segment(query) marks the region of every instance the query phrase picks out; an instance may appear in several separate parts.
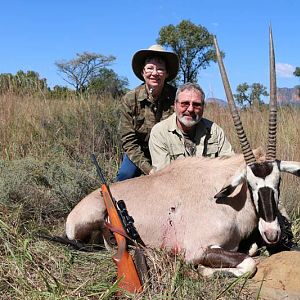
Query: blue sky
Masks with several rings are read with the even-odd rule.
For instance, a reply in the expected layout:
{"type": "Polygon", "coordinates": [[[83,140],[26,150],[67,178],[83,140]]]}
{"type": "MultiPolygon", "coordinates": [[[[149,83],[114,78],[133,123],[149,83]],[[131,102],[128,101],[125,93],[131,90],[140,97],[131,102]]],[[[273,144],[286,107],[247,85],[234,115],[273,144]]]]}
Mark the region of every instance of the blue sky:
{"type": "MultiPolygon", "coordinates": [[[[74,0],[24,1],[11,0],[1,2],[0,25],[1,45],[0,50],[0,73],[15,73],[19,70],[32,70],[38,72],[42,78],[46,78],[49,86],[66,84],[57,72],[55,61],[68,60],[74,58],[76,54],[86,51],[109,55],[114,55],[117,59],[112,67],[117,74],[128,78],[131,89],[141,83],[134,75],[131,68],[131,59],[135,51],[148,47],[156,42],[160,28],[170,24],[177,25],[181,20],[186,19],[205,27],[218,38],[219,47],[226,55],[224,61],[233,92],[238,84],[245,82],[249,83],[260,82],[269,89],[268,52],[268,27],[272,23],[277,69],[277,87],[293,87],[300,83],[298,78],[292,75],[296,66],[300,67],[300,41],[299,37],[300,19],[300,0],[254,0],[248,1],[212,0],[154,0],[150,1],[136,0],[111,0],[105,1],[88,0],[82,1],[74,0]]],[[[207,96],[226,99],[217,65],[213,63],[206,69],[200,71],[198,81],[205,91],[207,96]]]]}

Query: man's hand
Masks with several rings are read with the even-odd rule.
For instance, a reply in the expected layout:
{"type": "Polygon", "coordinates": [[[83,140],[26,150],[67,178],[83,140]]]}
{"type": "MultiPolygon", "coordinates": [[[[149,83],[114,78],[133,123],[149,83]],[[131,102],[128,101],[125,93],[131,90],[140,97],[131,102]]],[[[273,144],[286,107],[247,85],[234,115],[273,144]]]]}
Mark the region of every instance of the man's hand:
{"type": "Polygon", "coordinates": [[[152,175],[156,172],[156,168],[153,167],[150,171],[148,175],[152,175]]]}

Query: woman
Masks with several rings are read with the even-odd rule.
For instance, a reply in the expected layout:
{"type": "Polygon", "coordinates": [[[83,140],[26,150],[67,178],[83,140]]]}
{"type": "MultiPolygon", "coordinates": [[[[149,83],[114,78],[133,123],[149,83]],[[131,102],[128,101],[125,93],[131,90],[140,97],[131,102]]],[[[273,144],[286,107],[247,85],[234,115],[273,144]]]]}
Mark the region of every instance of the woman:
{"type": "Polygon", "coordinates": [[[130,91],[123,97],[122,102],[120,126],[120,130],[122,146],[124,153],[123,160],[117,176],[116,180],[119,181],[139,176],[142,174],[150,174],[152,169],[148,143],[151,128],[158,122],[166,118],[172,114],[174,110],[174,101],[176,92],[175,88],[166,82],[173,80],[177,75],[179,67],[179,61],[178,57],[175,53],[166,51],[161,45],[154,45],[147,49],[137,51],[132,58],[132,68],[136,76],[143,81],[143,84],[130,91]]]}

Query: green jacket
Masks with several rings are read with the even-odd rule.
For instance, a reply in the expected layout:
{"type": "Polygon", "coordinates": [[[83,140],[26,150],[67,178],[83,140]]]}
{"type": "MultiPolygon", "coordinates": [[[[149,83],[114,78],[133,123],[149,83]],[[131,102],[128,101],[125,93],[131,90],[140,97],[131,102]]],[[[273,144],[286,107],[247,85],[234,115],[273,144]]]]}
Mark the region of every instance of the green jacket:
{"type": "Polygon", "coordinates": [[[127,154],[129,158],[143,173],[148,174],[152,167],[148,144],[151,128],[161,120],[164,120],[174,112],[174,102],[176,91],[176,89],[172,86],[166,83],[160,96],[155,103],[149,99],[145,85],[143,84],[130,91],[123,97],[122,101],[120,123],[120,128],[121,140],[123,151],[127,154]]]}

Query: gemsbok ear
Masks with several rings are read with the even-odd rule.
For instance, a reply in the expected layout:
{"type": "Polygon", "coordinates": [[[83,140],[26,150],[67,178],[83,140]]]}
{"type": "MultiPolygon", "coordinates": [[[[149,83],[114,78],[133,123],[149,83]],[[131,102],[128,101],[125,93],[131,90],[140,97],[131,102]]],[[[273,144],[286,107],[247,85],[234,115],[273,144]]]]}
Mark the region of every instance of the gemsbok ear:
{"type": "Polygon", "coordinates": [[[222,198],[230,196],[236,189],[239,185],[245,181],[246,177],[246,168],[244,165],[243,167],[238,169],[236,173],[231,177],[227,181],[221,190],[221,191],[217,193],[214,197],[215,198],[222,198]]]}
{"type": "Polygon", "coordinates": [[[279,170],[282,172],[286,172],[297,176],[300,177],[300,162],[290,161],[279,161],[279,170]]]}

